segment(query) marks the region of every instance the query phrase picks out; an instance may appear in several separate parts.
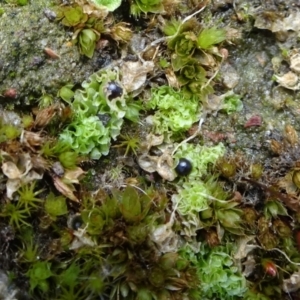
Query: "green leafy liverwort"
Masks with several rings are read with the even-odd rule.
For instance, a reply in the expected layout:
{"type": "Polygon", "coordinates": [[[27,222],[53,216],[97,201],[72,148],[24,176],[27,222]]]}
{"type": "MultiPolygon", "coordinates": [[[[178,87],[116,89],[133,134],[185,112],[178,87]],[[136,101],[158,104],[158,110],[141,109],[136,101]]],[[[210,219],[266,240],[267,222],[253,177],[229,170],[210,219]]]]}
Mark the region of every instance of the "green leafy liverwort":
{"type": "Polygon", "coordinates": [[[125,118],[127,117],[131,120],[137,120],[139,110],[135,105],[131,105],[126,101],[124,93],[112,98],[108,87],[113,82],[121,86],[118,76],[117,70],[106,69],[93,74],[89,79],[82,84],[83,90],[77,90],[74,95],[74,100],[71,104],[74,114],[73,120],[60,135],[60,140],[70,146],[73,150],[79,154],[89,155],[91,159],[98,159],[103,155],[107,155],[110,148],[111,139],[115,139],[119,134],[125,118]]]}

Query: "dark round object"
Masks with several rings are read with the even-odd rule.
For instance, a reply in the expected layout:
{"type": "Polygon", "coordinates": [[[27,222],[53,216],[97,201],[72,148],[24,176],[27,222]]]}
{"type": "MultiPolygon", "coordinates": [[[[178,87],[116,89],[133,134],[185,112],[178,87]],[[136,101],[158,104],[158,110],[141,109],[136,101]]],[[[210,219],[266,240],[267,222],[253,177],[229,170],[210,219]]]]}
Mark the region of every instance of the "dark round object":
{"type": "Polygon", "coordinates": [[[78,215],[74,217],[71,223],[71,226],[73,230],[77,230],[81,227],[83,223],[82,219],[80,215],[78,215]]]}
{"type": "Polygon", "coordinates": [[[108,99],[111,100],[115,98],[120,97],[123,93],[123,89],[118,85],[114,82],[110,82],[110,84],[109,82],[107,87],[108,95],[108,99]]]}
{"type": "Polygon", "coordinates": [[[178,165],[175,168],[176,173],[181,176],[187,176],[192,170],[192,165],[190,161],[188,159],[184,158],[180,158],[179,161],[178,165]]]}

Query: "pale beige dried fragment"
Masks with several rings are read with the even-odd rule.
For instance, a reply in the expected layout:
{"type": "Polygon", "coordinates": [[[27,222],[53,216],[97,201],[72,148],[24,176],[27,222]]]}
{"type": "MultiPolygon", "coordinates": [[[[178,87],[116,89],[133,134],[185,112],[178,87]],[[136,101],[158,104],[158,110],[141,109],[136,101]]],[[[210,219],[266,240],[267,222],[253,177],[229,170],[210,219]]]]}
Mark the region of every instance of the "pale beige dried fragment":
{"type": "Polygon", "coordinates": [[[74,186],[71,184],[66,184],[63,180],[56,176],[53,176],[53,182],[56,189],[62,194],[69,199],[76,202],[79,202],[78,198],[74,195],[73,191],[75,190],[74,186]]]}
{"type": "Polygon", "coordinates": [[[270,21],[270,18],[265,17],[263,14],[256,16],[254,27],[262,29],[267,29],[273,32],[286,32],[290,30],[293,31],[300,31],[300,11],[293,11],[290,15],[282,19],[279,15],[276,19],[275,17],[274,20],[270,21]]]}
{"type": "Polygon", "coordinates": [[[108,15],[109,11],[103,7],[103,9],[100,9],[95,5],[91,2],[87,0],[75,0],[75,1],[83,10],[83,12],[91,16],[94,16],[100,19],[103,19],[108,15]]]}
{"type": "Polygon", "coordinates": [[[241,260],[247,257],[250,252],[260,246],[256,245],[257,244],[248,244],[249,242],[254,240],[255,238],[255,236],[244,236],[246,237],[242,237],[237,240],[237,248],[234,254],[234,259],[239,260],[241,260]]]}
{"type": "Polygon", "coordinates": [[[162,135],[155,135],[151,133],[149,133],[146,137],[147,150],[150,150],[151,147],[157,146],[162,144],[164,140],[164,136],[162,135]]]}
{"type": "Polygon", "coordinates": [[[278,84],[283,87],[292,90],[299,90],[300,88],[299,78],[298,75],[291,71],[290,71],[282,76],[274,75],[278,84]]]}
{"type": "Polygon", "coordinates": [[[97,245],[96,244],[86,232],[86,229],[83,229],[79,228],[78,230],[73,231],[73,234],[75,237],[71,244],[69,248],[70,250],[74,250],[79,248],[83,246],[88,246],[92,247],[97,245]]]}
{"type": "Polygon", "coordinates": [[[157,245],[159,251],[163,253],[170,252],[175,252],[178,250],[179,244],[179,238],[172,228],[174,224],[175,218],[175,214],[174,211],[171,215],[170,220],[166,224],[162,224],[153,229],[153,230],[149,236],[152,241],[157,245]]]}
{"type": "Polygon", "coordinates": [[[174,71],[172,70],[174,69],[169,68],[167,70],[166,68],[165,74],[168,81],[168,85],[176,89],[179,89],[180,87],[180,85],[174,71]]]}
{"type": "Polygon", "coordinates": [[[64,174],[63,179],[67,182],[78,184],[80,183],[79,180],[79,179],[82,175],[86,173],[79,167],[77,167],[71,170],[66,170],[64,174]]]}
{"type": "Polygon", "coordinates": [[[176,175],[173,166],[173,159],[170,152],[169,151],[165,151],[161,156],[159,156],[157,163],[157,171],[160,176],[164,179],[169,181],[173,181],[176,177],[176,175]]]}
{"type": "Polygon", "coordinates": [[[154,65],[153,61],[138,61],[134,62],[128,61],[123,64],[121,68],[121,72],[123,75],[121,82],[127,92],[131,92],[136,91],[142,87],[145,83],[146,82],[147,74],[153,71],[154,67],[154,65]]]}
{"type": "Polygon", "coordinates": [[[173,159],[170,153],[169,152],[165,152],[160,156],[153,156],[146,154],[144,154],[138,157],[138,163],[141,168],[147,172],[151,173],[156,172],[164,179],[169,181],[173,181],[176,177],[176,174],[173,167],[173,159]]]}
{"type": "Polygon", "coordinates": [[[291,70],[292,70],[297,73],[299,74],[300,72],[300,53],[297,53],[293,54],[290,58],[290,66],[291,70]]]}
{"type": "Polygon", "coordinates": [[[138,163],[141,168],[145,171],[151,173],[152,173],[156,171],[158,158],[157,156],[151,156],[147,154],[143,154],[138,157],[138,163]]]}
{"type": "Polygon", "coordinates": [[[9,177],[6,184],[6,192],[8,199],[12,199],[14,193],[19,189],[21,185],[26,184],[32,182],[36,180],[42,179],[43,175],[43,172],[39,173],[37,171],[33,170],[33,166],[30,155],[27,153],[21,154],[14,160],[5,152],[1,152],[2,157],[9,159],[8,161],[4,161],[2,165],[2,170],[5,176],[9,177]]]}
{"type": "Polygon", "coordinates": [[[23,130],[20,137],[20,142],[22,143],[27,147],[34,152],[36,151],[35,147],[38,147],[44,144],[44,139],[40,134],[40,133],[31,132],[29,131],[23,130]]]}

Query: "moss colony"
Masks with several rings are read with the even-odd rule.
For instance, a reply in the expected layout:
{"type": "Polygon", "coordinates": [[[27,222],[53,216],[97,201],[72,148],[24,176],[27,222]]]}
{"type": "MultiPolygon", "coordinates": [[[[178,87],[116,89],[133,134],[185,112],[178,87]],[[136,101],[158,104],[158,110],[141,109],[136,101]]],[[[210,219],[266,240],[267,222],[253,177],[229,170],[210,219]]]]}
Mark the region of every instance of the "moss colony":
{"type": "MultiPolygon", "coordinates": [[[[299,200],[300,178],[300,163],[298,133],[290,121],[274,131],[269,123],[265,127],[261,115],[255,114],[241,120],[254,104],[246,101],[249,95],[235,88],[233,77],[227,82],[222,68],[231,69],[227,62],[229,49],[236,50],[239,40],[235,27],[242,22],[249,31],[257,15],[246,5],[233,5],[231,1],[223,5],[202,1],[181,2],[162,0],[104,1],[73,0],[47,3],[44,22],[60,30],[63,42],[58,52],[44,44],[43,54],[48,58],[35,67],[36,79],[47,61],[52,71],[68,58],[62,50],[68,48],[78,56],[70,55],[68,67],[64,64],[65,75],[60,74],[59,79],[52,77],[42,87],[33,81],[25,83],[19,78],[18,64],[26,55],[15,51],[18,61],[0,70],[7,73],[1,89],[0,156],[0,192],[0,299],[100,299],[165,300],[297,299],[300,285],[300,207],[299,200]],[[260,132],[264,139],[259,153],[250,151],[247,142],[252,135],[252,150],[258,148],[256,138],[260,132]],[[244,140],[244,144],[234,137],[237,131],[244,140]],[[17,70],[12,75],[12,66],[17,70]]],[[[2,0],[0,22],[12,16],[14,12],[22,14],[45,4],[2,0]]],[[[295,54],[285,50],[277,61],[276,74],[290,66],[295,73],[295,54]]],[[[284,94],[285,114],[291,108],[297,111],[291,95],[284,94]]],[[[282,77],[276,75],[274,79],[280,84],[276,89],[286,94],[288,84],[282,85],[282,77]]]]}

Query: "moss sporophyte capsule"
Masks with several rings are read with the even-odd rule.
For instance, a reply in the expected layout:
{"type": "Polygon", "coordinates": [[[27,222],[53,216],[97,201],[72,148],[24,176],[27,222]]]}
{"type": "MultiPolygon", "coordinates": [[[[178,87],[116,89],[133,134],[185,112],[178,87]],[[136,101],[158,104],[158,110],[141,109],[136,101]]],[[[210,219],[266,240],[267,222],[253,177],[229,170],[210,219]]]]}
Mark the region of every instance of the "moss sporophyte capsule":
{"type": "Polygon", "coordinates": [[[190,161],[188,159],[184,158],[180,158],[178,163],[176,167],[175,168],[176,173],[181,176],[187,176],[192,170],[192,165],[190,161]]]}
{"type": "Polygon", "coordinates": [[[121,96],[123,92],[123,90],[119,85],[114,82],[109,82],[111,83],[108,83],[107,89],[108,95],[108,99],[111,100],[113,99],[121,96]]]}

